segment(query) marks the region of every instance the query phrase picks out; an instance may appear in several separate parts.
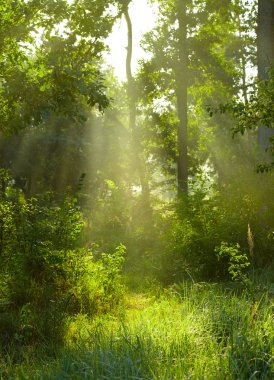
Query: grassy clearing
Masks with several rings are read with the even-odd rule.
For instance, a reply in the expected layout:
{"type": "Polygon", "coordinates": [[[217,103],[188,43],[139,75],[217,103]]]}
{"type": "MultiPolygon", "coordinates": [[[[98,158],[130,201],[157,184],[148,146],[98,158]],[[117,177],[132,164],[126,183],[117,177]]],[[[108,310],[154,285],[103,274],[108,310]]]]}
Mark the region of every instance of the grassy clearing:
{"type": "Polygon", "coordinates": [[[156,300],[142,295],[132,295],[127,301],[127,310],[115,316],[107,315],[91,322],[86,316],[80,315],[71,322],[67,334],[67,346],[60,355],[54,360],[46,364],[46,360],[32,363],[29,355],[27,355],[27,364],[19,365],[5,375],[2,370],[2,378],[21,379],[61,380],[66,379],[135,379],[179,379],[272,379],[273,362],[272,319],[273,305],[270,295],[266,292],[259,294],[257,302],[251,301],[247,293],[238,295],[230,290],[221,290],[218,285],[197,284],[191,287],[182,285],[168,291],[156,300]]]}

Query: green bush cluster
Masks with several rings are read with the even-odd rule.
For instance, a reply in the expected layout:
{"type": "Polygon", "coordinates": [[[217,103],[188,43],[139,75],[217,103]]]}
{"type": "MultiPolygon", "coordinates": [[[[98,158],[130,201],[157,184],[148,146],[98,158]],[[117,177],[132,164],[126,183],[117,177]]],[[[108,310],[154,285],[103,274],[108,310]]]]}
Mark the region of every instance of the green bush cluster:
{"type": "MultiPolygon", "coordinates": [[[[150,265],[154,275],[165,284],[171,283],[192,277],[196,280],[227,280],[232,277],[239,279],[245,273],[252,270],[271,266],[273,255],[273,242],[272,225],[273,205],[269,196],[272,178],[258,178],[254,172],[253,179],[257,186],[248,185],[239,187],[232,183],[225,186],[215,183],[193,189],[187,198],[182,197],[174,202],[158,204],[159,211],[155,210],[150,226],[145,232],[152,237],[150,243],[144,247],[143,255],[146,259],[146,266],[150,265]],[[229,247],[236,247],[239,253],[234,259],[228,254],[219,254],[221,245],[229,247]],[[236,259],[245,261],[237,264],[243,264],[242,272],[232,273],[237,266],[236,259]],[[250,265],[246,266],[247,261],[250,265]]],[[[139,247],[135,247],[136,252],[139,247]]]]}
{"type": "Polygon", "coordinates": [[[21,190],[17,189],[6,171],[1,171],[0,212],[0,342],[4,346],[15,340],[21,344],[43,340],[54,344],[62,339],[66,324],[66,317],[80,312],[91,315],[108,310],[118,304],[121,299],[124,291],[120,279],[120,274],[124,261],[125,247],[120,244],[112,254],[102,253],[94,254],[90,249],[82,247],[81,236],[83,230],[84,222],[76,198],[68,193],[61,201],[51,191],[27,199],[21,190]]]}
{"type": "Polygon", "coordinates": [[[260,178],[254,171],[248,183],[243,177],[243,184],[237,186],[237,178],[234,183],[220,184],[216,181],[209,183],[203,178],[199,178],[193,183],[187,198],[183,197],[169,202],[160,200],[156,195],[151,195],[151,210],[143,206],[139,195],[130,198],[123,189],[118,186],[113,187],[99,197],[97,203],[97,213],[91,215],[91,228],[89,233],[94,241],[106,249],[113,249],[118,243],[117,238],[127,246],[127,259],[125,269],[130,285],[136,288],[146,280],[158,280],[164,284],[168,284],[191,278],[198,280],[216,280],[221,281],[230,279],[242,281],[248,275],[248,271],[265,267],[271,265],[273,254],[272,217],[274,210],[269,194],[273,179],[264,175],[260,178]],[[237,248],[238,254],[233,258],[233,247],[237,248]],[[228,250],[222,249],[226,246],[228,250]]]}

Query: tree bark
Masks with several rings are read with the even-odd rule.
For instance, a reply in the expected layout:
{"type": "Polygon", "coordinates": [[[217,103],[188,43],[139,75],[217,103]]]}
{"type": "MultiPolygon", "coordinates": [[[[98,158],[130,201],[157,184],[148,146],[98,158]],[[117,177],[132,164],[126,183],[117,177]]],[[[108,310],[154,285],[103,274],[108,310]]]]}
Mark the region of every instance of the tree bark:
{"type": "Polygon", "coordinates": [[[188,156],[187,152],[188,126],[188,119],[187,112],[188,108],[187,101],[187,96],[188,92],[187,89],[188,85],[187,81],[188,71],[188,59],[187,36],[186,4],[186,0],[177,0],[177,14],[179,26],[178,33],[178,59],[175,66],[176,92],[177,104],[177,111],[179,122],[177,134],[178,142],[178,163],[177,167],[178,185],[178,194],[188,194],[188,156]]]}
{"type": "Polygon", "coordinates": [[[142,191],[143,199],[146,205],[150,208],[150,193],[148,181],[147,179],[144,160],[142,156],[139,132],[136,123],[136,114],[137,116],[136,107],[137,97],[135,87],[135,82],[132,73],[131,63],[132,61],[133,41],[132,24],[130,16],[129,17],[128,7],[125,7],[123,11],[126,21],[127,25],[128,37],[128,41],[126,63],[127,85],[128,83],[127,90],[129,101],[129,127],[131,131],[132,135],[133,152],[140,182],[142,191]]]}
{"type": "MultiPolygon", "coordinates": [[[[258,0],[258,17],[257,21],[258,25],[257,30],[257,56],[258,74],[259,80],[268,80],[268,71],[270,67],[274,62],[274,0],[258,0]]],[[[273,129],[266,126],[259,126],[258,131],[258,141],[259,147],[262,152],[265,152],[269,146],[269,138],[273,135],[274,131],[273,129]]]]}

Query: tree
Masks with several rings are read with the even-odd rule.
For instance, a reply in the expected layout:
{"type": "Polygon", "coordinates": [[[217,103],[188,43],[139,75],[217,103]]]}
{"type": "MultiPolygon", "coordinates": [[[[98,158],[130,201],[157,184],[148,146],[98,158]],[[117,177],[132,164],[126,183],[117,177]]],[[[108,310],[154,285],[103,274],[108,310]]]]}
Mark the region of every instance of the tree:
{"type": "Polygon", "coordinates": [[[188,147],[187,138],[188,114],[187,93],[188,85],[187,81],[188,75],[188,57],[187,32],[187,12],[186,1],[177,0],[176,8],[178,24],[178,59],[174,67],[175,75],[175,82],[178,118],[179,119],[178,128],[178,162],[177,166],[178,184],[178,194],[188,194],[188,160],[187,145],[188,147]]]}
{"type": "MultiPolygon", "coordinates": [[[[270,68],[274,63],[274,0],[258,0],[257,37],[257,54],[258,72],[259,80],[268,80],[268,73],[270,68]]],[[[273,127],[270,127],[270,125],[258,125],[258,138],[259,146],[264,153],[269,147],[269,140],[274,132],[273,127]]]]}
{"type": "Polygon", "coordinates": [[[127,83],[127,93],[129,101],[129,129],[132,134],[132,144],[134,160],[135,164],[136,164],[142,190],[143,199],[146,205],[149,207],[149,186],[148,181],[146,176],[146,172],[145,163],[143,158],[139,135],[140,135],[136,120],[137,114],[136,106],[137,100],[137,95],[134,77],[133,77],[131,68],[132,54],[133,45],[132,24],[128,9],[129,1],[127,1],[124,5],[122,9],[127,25],[128,42],[127,51],[126,65],[127,83]]]}
{"type": "Polygon", "coordinates": [[[0,129],[5,133],[11,133],[29,126],[36,126],[46,122],[51,113],[65,116],[73,120],[82,121],[87,107],[97,105],[102,111],[108,104],[99,65],[100,54],[104,48],[103,40],[110,31],[115,18],[107,12],[108,6],[98,2],[75,1],[70,5],[65,1],[56,2],[52,0],[48,0],[42,3],[38,0],[13,2],[6,0],[1,3],[0,13],[1,39],[0,57],[1,69],[0,103],[1,107],[0,120],[0,129]],[[79,17],[80,13],[85,13],[85,18],[79,17]],[[95,16],[91,23],[91,15],[95,16]]]}
{"type": "MultiPolygon", "coordinates": [[[[257,167],[258,171],[262,172],[271,170],[274,164],[272,156],[274,151],[273,146],[274,141],[273,136],[274,109],[273,104],[274,89],[273,84],[274,73],[273,69],[274,57],[274,1],[263,1],[259,0],[256,8],[257,30],[257,44],[255,44],[257,56],[256,62],[258,70],[258,77],[256,81],[248,85],[248,92],[242,85],[240,88],[242,92],[237,94],[229,101],[225,105],[221,105],[219,109],[222,113],[230,112],[233,116],[236,122],[232,129],[234,135],[238,133],[244,134],[247,131],[255,131],[258,137],[257,144],[261,152],[261,162],[257,167]]],[[[249,29],[248,34],[253,34],[249,29]]]]}
{"type": "Polygon", "coordinates": [[[19,184],[23,176],[28,184],[28,193],[34,191],[36,182],[62,191],[67,184],[75,184],[80,175],[79,169],[82,165],[75,169],[75,163],[79,162],[83,145],[81,137],[86,132],[83,124],[87,118],[90,110],[96,108],[103,111],[109,104],[101,68],[101,53],[105,49],[104,40],[111,30],[116,16],[110,13],[108,4],[103,4],[99,1],[74,1],[69,6],[67,1],[59,1],[47,0],[42,3],[37,0],[12,2],[5,0],[0,5],[0,65],[1,69],[0,84],[0,125],[1,137],[1,166],[12,168],[19,184]],[[67,155],[66,165],[69,170],[64,170],[62,163],[67,155]],[[33,165],[33,156],[36,156],[36,166],[33,165]]]}
{"type": "Polygon", "coordinates": [[[246,49],[249,43],[248,37],[241,38],[246,29],[246,20],[241,24],[242,36],[238,31],[239,26],[236,22],[242,15],[243,11],[238,2],[206,0],[197,2],[187,1],[159,1],[159,15],[157,24],[154,30],[147,34],[143,43],[144,49],[151,54],[151,58],[143,61],[139,77],[139,97],[148,116],[147,123],[151,126],[147,136],[153,147],[153,156],[166,168],[170,168],[169,174],[174,173],[174,165],[176,161],[177,173],[177,189],[181,192],[187,192],[187,185],[188,179],[194,176],[211,156],[211,161],[214,154],[210,154],[209,146],[213,133],[230,135],[227,121],[213,122],[209,121],[205,111],[207,104],[212,103],[216,105],[238,92],[245,69],[239,55],[239,49],[245,53],[245,59],[251,59],[254,51],[246,49]]]}

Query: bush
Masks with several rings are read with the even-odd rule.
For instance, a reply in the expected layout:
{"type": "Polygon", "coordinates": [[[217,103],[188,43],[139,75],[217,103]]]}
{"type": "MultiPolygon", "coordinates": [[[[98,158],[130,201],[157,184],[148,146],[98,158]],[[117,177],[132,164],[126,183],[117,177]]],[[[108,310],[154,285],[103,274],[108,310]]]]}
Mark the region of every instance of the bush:
{"type": "Polygon", "coordinates": [[[108,310],[118,304],[123,295],[123,288],[120,282],[120,273],[124,259],[125,246],[120,245],[113,254],[100,253],[95,256],[89,249],[81,248],[80,238],[84,223],[76,198],[67,193],[63,200],[58,200],[53,193],[47,192],[28,199],[16,188],[6,172],[2,172],[2,188],[0,194],[0,255],[1,259],[0,286],[1,293],[0,306],[0,319],[4,321],[8,328],[0,330],[0,340],[5,344],[14,338],[22,344],[39,340],[44,340],[54,343],[62,342],[65,326],[66,316],[80,312],[92,314],[108,310]]]}
{"type": "Polygon", "coordinates": [[[182,198],[171,204],[163,210],[157,225],[158,232],[159,250],[154,254],[158,257],[159,277],[165,283],[170,283],[193,277],[197,280],[227,280],[229,276],[227,269],[231,264],[227,255],[223,255],[220,261],[217,256],[215,249],[221,246],[222,242],[227,242],[231,247],[239,245],[242,251],[246,253],[246,258],[252,265],[253,269],[262,268],[271,265],[273,256],[272,218],[273,212],[273,203],[269,194],[271,187],[272,179],[265,176],[261,178],[254,172],[253,183],[243,189],[237,187],[235,182],[225,186],[214,184],[207,186],[202,186],[189,193],[188,199],[182,198]]]}

